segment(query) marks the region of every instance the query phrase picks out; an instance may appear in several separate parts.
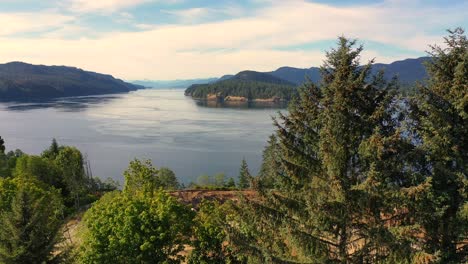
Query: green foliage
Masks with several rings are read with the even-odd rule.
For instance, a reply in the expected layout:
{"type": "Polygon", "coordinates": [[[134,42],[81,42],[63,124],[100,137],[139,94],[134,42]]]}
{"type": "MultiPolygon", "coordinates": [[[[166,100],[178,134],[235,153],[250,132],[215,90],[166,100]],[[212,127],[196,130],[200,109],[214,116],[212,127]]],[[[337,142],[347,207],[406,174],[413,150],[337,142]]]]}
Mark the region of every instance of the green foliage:
{"type": "Polygon", "coordinates": [[[258,179],[262,197],[259,201],[249,201],[239,208],[240,223],[233,226],[232,235],[234,242],[243,248],[240,252],[250,259],[253,254],[262,262],[302,262],[311,263],[334,262],[348,263],[381,261],[389,256],[389,252],[404,254],[408,248],[406,243],[397,239],[390,230],[385,217],[399,207],[393,198],[393,190],[398,190],[399,184],[406,183],[406,175],[400,172],[405,164],[399,161],[404,154],[406,144],[398,129],[400,120],[394,95],[395,82],[384,82],[382,73],[376,76],[370,76],[371,62],[363,67],[358,63],[362,47],[355,47],[355,42],[341,37],[338,42],[338,47],[327,53],[327,58],[322,68],[322,82],[320,88],[310,83],[300,89],[298,98],[291,103],[288,116],[280,115],[280,120],[275,120],[277,131],[275,137],[270,138],[270,145],[265,151],[263,170],[258,179]]]}
{"type": "Polygon", "coordinates": [[[107,194],[98,201],[84,216],[84,222],[87,229],[84,238],[80,263],[180,263],[182,257],[177,254],[184,248],[184,244],[188,243],[192,213],[188,208],[178,202],[172,197],[162,191],[157,191],[151,195],[135,195],[125,192],[123,193],[115,192],[107,194]]]}
{"type": "Polygon", "coordinates": [[[10,177],[12,176],[12,172],[15,166],[17,158],[21,156],[23,154],[20,150],[10,151],[7,153],[5,153],[5,144],[4,140],[0,137],[0,178],[3,177],[3,178],[10,177]]]}
{"type": "Polygon", "coordinates": [[[119,189],[120,185],[119,183],[111,178],[107,178],[107,179],[103,181],[99,178],[93,178],[91,182],[90,183],[90,189],[96,192],[107,192],[114,191],[118,189],[119,189]]]}
{"type": "Polygon", "coordinates": [[[62,201],[59,193],[55,189],[51,188],[29,175],[19,175],[17,178],[0,180],[0,195],[2,199],[2,204],[0,208],[0,262],[5,263],[42,263],[51,259],[53,250],[55,245],[58,240],[58,231],[62,222],[62,201]]]}
{"type": "Polygon", "coordinates": [[[229,190],[236,189],[236,185],[234,180],[231,176],[226,182],[226,177],[224,173],[217,173],[217,174],[210,176],[212,175],[203,174],[205,175],[200,175],[197,179],[196,183],[190,183],[189,188],[194,189],[199,189],[222,190],[229,190]]]}
{"type": "Polygon", "coordinates": [[[241,189],[247,189],[252,187],[252,184],[253,178],[250,173],[248,167],[246,160],[243,157],[239,173],[239,182],[238,187],[241,189]]]}
{"type": "Polygon", "coordinates": [[[27,155],[23,155],[16,160],[16,164],[14,172],[15,175],[33,175],[43,182],[49,185],[59,189],[65,187],[63,184],[63,179],[60,173],[57,168],[53,162],[47,159],[43,158],[39,156],[27,155]]]}
{"type": "Polygon", "coordinates": [[[74,205],[76,209],[80,207],[80,199],[82,195],[86,190],[86,183],[87,179],[85,177],[83,157],[80,151],[73,147],[66,146],[66,147],[61,148],[59,152],[54,161],[55,165],[56,165],[59,172],[62,176],[67,189],[70,194],[70,196],[73,200],[74,205]]]}
{"type": "Polygon", "coordinates": [[[51,146],[46,150],[42,153],[43,158],[44,157],[52,160],[56,158],[59,153],[60,149],[60,148],[55,138],[52,141],[51,146]]]}
{"type": "Polygon", "coordinates": [[[431,53],[433,59],[426,65],[430,77],[428,85],[419,87],[419,94],[413,99],[411,113],[414,123],[415,141],[420,142],[415,151],[419,155],[420,159],[418,164],[422,169],[418,171],[421,179],[418,185],[408,190],[411,199],[419,201],[414,206],[416,223],[422,226],[426,234],[420,245],[426,256],[431,256],[434,262],[441,263],[457,263],[467,261],[468,249],[466,242],[466,232],[468,223],[462,216],[468,194],[467,187],[468,141],[466,137],[468,133],[468,41],[464,32],[460,27],[450,32],[450,36],[445,38],[446,49],[433,45],[431,53]]]}
{"type": "Polygon", "coordinates": [[[225,185],[225,174],[223,173],[217,173],[219,174],[215,174],[213,178],[214,181],[213,182],[214,186],[220,187],[224,187],[225,185]]]}
{"type": "Polygon", "coordinates": [[[208,186],[212,185],[212,182],[209,175],[203,174],[205,175],[200,175],[197,179],[197,184],[200,186],[208,186]]]}
{"type": "Polygon", "coordinates": [[[193,249],[188,259],[188,263],[198,264],[219,263],[233,263],[232,256],[226,241],[226,233],[224,230],[226,226],[226,217],[228,213],[227,207],[221,205],[215,201],[204,200],[200,205],[199,209],[193,223],[193,233],[194,239],[192,242],[193,249]]]}
{"type": "Polygon", "coordinates": [[[263,152],[263,161],[258,175],[256,179],[254,179],[254,188],[260,191],[267,189],[271,189],[276,186],[275,182],[276,178],[275,176],[279,173],[280,169],[279,151],[276,135],[271,135],[267,143],[268,143],[263,152]]]}
{"type": "Polygon", "coordinates": [[[233,178],[231,176],[227,182],[226,181],[225,187],[230,188],[235,188],[236,186],[236,184],[233,178]]]}
{"type": "Polygon", "coordinates": [[[164,167],[159,168],[158,176],[160,185],[163,189],[170,190],[175,190],[180,188],[180,184],[174,172],[168,168],[164,167]]]}
{"type": "Polygon", "coordinates": [[[136,159],[133,161],[131,161],[129,167],[124,173],[125,180],[124,191],[132,193],[151,193],[160,188],[170,190],[178,189],[180,186],[174,173],[174,172],[167,168],[158,169],[153,166],[150,160],[146,160],[144,163],[136,159]]]}
{"type": "Polygon", "coordinates": [[[5,143],[1,136],[0,137],[0,155],[3,154],[5,154],[5,143]]]}

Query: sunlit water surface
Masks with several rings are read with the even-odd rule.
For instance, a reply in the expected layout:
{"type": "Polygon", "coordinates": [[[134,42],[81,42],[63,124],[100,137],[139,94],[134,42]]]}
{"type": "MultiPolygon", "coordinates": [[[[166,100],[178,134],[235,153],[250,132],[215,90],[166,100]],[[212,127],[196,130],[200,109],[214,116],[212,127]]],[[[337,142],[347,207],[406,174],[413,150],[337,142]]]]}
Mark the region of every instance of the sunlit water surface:
{"type": "Polygon", "coordinates": [[[183,96],[183,90],[141,90],[127,94],[100,96],[67,98],[50,102],[32,103],[0,103],[0,135],[5,139],[7,150],[20,149],[27,153],[38,154],[49,146],[52,138],[56,138],[60,144],[76,146],[86,155],[91,164],[93,175],[103,178],[111,177],[122,182],[123,178],[122,173],[133,158],[151,159],[156,166],[165,166],[173,169],[180,180],[186,183],[193,181],[201,174],[213,174],[223,172],[228,176],[237,177],[241,159],[245,157],[253,173],[257,172],[261,163],[261,154],[269,135],[273,132],[271,117],[277,114],[278,109],[266,108],[212,108],[199,105],[190,98],[183,96]]]}

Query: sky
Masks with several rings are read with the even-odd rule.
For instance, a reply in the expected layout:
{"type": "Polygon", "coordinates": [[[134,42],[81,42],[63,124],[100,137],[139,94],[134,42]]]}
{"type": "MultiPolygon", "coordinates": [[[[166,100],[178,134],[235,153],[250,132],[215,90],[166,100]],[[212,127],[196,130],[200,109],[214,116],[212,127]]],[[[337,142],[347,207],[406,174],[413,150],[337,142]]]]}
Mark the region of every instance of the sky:
{"type": "Polygon", "coordinates": [[[19,61],[36,64],[74,66],[87,70],[110,74],[125,80],[162,80],[216,77],[245,70],[270,71],[282,66],[305,68],[322,65],[326,51],[335,46],[338,35],[356,39],[365,47],[361,60],[365,62],[373,57],[378,62],[387,63],[398,60],[423,56],[431,43],[442,45],[446,30],[460,26],[468,30],[468,0],[384,0],[380,1],[360,0],[355,1],[333,0],[138,0],[0,0],[0,63],[19,61]]]}

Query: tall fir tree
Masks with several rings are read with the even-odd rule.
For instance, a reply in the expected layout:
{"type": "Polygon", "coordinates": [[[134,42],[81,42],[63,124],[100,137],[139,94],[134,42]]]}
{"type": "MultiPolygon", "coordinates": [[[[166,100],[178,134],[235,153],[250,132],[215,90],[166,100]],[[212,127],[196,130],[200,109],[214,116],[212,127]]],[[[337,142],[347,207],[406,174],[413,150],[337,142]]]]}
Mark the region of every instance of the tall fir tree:
{"type": "Polygon", "coordinates": [[[416,151],[423,154],[423,160],[420,164],[421,170],[417,173],[422,174],[424,180],[418,185],[413,188],[412,194],[417,202],[415,206],[415,215],[416,223],[423,227],[424,235],[419,246],[423,249],[426,257],[438,263],[459,263],[467,261],[468,247],[467,241],[468,237],[468,205],[467,201],[468,173],[468,66],[468,41],[463,29],[458,28],[449,32],[449,36],[445,38],[446,48],[431,46],[431,60],[426,66],[429,76],[428,86],[419,86],[419,93],[413,102],[411,112],[415,125],[416,136],[415,141],[419,143],[416,151]]]}
{"type": "Polygon", "coordinates": [[[2,137],[0,135],[0,154],[4,154],[5,152],[5,145],[4,145],[5,143],[2,137]]]}
{"type": "Polygon", "coordinates": [[[363,47],[355,47],[355,41],[340,37],[337,48],[327,53],[327,58],[322,68],[322,82],[319,87],[310,83],[301,88],[298,98],[291,102],[288,115],[280,115],[280,119],[275,122],[277,128],[275,148],[277,161],[270,162],[279,166],[261,178],[273,178],[275,183],[272,189],[260,192],[262,197],[256,201],[247,201],[239,211],[240,223],[230,234],[233,243],[239,243],[250,262],[297,263],[318,263],[329,262],[350,263],[380,261],[392,255],[404,256],[408,245],[400,242],[388,226],[395,208],[394,193],[399,193],[399,184],[405,182],[405,175],[401,173],[402,165],[398,157],[398,149],[404,149],[407,145],[397,127],[401,120],[396,110],[398,105],[392,92],[395,82],[385,83],[382,72],[377,76],[370,76],[371,62],[364,66],[358,64],[363,47]]]}
{"type": "Polygon", "coordinates": [[[44,152],[43,150],[42,156],[44,157],[52,160],[56,158],[58,155],[61,148],[58,144],[55,138],[53,138],[52,142],[48,149],[47,148],[44,152]]]}
{"type": "Polygon", "coordinates": [[[53,258],[53,250],[59,238],[58,231],[62,222],[62,202],[58,192],[53,189],[49,190],[45,185],[32,177],[27,175],[20,175],[19,178],[5,181],[10,181],[1,186],[14,186],[13,190],[2,190],[7,197],[2,197],[3,199],[10,200],[9,208],[2,208],[0,216],[0,262],[8,264],[11,263],[45,263],[53,258]],[[8,199],[8,192],[14,196],[8,199]]]}
{"type": "Polygon", "coordinates": [[[276,136],[274,134],[270,136],[262,155],[263,159],[258,176],[254,180],[253,186],[256,190],[261,191],[272,188],[276,185],[274,176],[279,169],[278,150],[278,145],[276,136]]]}
{"type": "Polygon", "coordinates": [[[244,157],[242,160],[240,169],[239,174],[239,180],[238,187],[241,189],[247,189],[251,187],[252,179],[252,177],[249,171],[247,163],[244,157]]]}
{"type": "Polygon", "coordinates": [[[5,143],[2,137],[0,135],[0,178],[3,177],[7,177],[10,173],[9,174],[8,162],[8,158],[5,154],[5,143]]]}

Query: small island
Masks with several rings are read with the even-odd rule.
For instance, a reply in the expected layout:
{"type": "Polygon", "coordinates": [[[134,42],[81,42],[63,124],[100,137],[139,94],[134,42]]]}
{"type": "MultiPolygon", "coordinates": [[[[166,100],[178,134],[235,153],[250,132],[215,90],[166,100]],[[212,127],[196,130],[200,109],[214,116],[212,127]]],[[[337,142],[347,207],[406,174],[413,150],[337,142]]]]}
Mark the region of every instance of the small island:
{"type": "Polygon", "coordinates": [[[230,104],[261,103],[274,104],[288,102],[297,92],[297,88],[294,83],[278,78],[269,74],[253,71],[243,71],[231,77],[222,79],[213,83],[205,84],[194,84],[185,90],[185,96],[190,96],[195,99],[211,102],[226,103],[230,104]]]}

